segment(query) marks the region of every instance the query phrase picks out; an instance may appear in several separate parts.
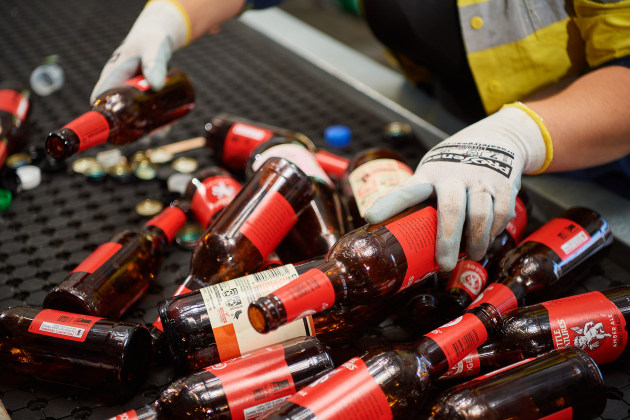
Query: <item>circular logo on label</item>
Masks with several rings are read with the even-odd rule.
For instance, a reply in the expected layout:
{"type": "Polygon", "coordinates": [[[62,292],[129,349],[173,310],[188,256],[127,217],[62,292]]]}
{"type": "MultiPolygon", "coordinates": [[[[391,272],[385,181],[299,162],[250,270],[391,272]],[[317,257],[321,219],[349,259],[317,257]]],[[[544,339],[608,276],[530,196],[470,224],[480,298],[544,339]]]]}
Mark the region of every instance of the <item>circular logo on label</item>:
{"type": "Polygon", "coordinates": [[[466,287],[474,294],[480,293],[482,286],[482,279],[480,275],[476,272],[472,271],[465,271],[460,277],[461,283],[466,287]]]}
{"type": "Polygon", "coordinates": [[[457,324],[462,320],[463,316],[459,316],[459,317],[441,326],[444,327],[449,327],[457,324]]]}
{"type": "Polygon", "coordinates": [[[227,365],[226,363],[219,363],[209,367],[212,369],[219,370],[223,369],[228,366],[227,365]]]}

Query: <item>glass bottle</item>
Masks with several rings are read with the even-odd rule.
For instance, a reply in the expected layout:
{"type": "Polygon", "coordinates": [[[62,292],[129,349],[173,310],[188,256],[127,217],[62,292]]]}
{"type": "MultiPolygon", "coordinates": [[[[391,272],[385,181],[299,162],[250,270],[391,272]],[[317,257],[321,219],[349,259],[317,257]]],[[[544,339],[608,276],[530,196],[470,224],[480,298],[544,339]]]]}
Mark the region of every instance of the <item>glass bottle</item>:
{"type": "Polygon", "coordinates": [[[368,225],[345,234],[327,254],[325,262],[318,267],[303,274],[293,281],[270,294],[255,301],[248,307],[248,316],[254,328],[260,332],[268,332],[286,323],[323,310],[337,304],[367,304],[387,295],[394,294],[415,284],[422,284],[439,270],[435,259],[435,241],[437,229],[437,212],[435,202],[429,201],[410,208],[378,224],[368,225]]]}
{"type": "Polygon", "coordinates": [[[21,147],[24,140],[24,124],[30,109],[30,90],[19,87],[15,83],[5,82],[0,85],[0,168],[3,167],[7,157],[16,151],[21,147]]]}
{"type": "Polygon", "coordinates": [[[469,354],[438,379],[442,380],[455,379],[476,377],[519,362],[523,360],[528,360],[521,351],[515,350],[507,351],[503,349],[494,341],[490,341],[483,344],[469,354]]]}
{"type": "Polygon", "coordinates": [[[546,299],[562,296],[567,290],[588,273],[590,268],[601,261],[612,245],[613,237],[608,222],[600,215],[591,209],[580,207],[574,207],[564,211],[556,218],[552,219],[536,230],[506,254],[497,270],[495,281],[486,287],[470,307],[474,307],[482,302],[490,302],[503,314],[525,303],[535,303],[546,299]]]}
{"type": "Polygon", "coordinates": [[[196,173],[187,185],[183,195],[190,203],[191,209],[196,219],[203,228],[207,228],[218,212],[228,205],[241,189],[241,184],[226,170],[217,166],[204,168],[204,169],[196,173]]]}
{"type": "Polygon", "coordinates": [[[579,349],[566,348],[547,353],[529,361],[512,367],[487,374],[451,388],[440,394],[427,405],[425,418],[432,420],[446,419],[451,420],[478,419],[492,420],[515,419],[525,420],[534,419],[596,419],[603,411],[606,404],[606,388],[601,374],[597,366],[589,356],[579,349]]]}
{"type": "Polygon", "coordinates": [[[630,287],[625,285],[602,291],[595,291],[547,301],[515,309],[506,315],[503,327],[495,342],[497,350],[503,353],[517,351],[524,357],[534,357],[546,351],[572,346],[584,350],[600,365],[615,361],[623,354],[627,346],[630,315],[630,287]]]}
{"type": "Polygon", "coordinates": [[[332,370],[333,364],[323,345],[314,337],[301,337],[263,348],[241,357],[222,363],[208,366],[177,380],[168,386],[153,403],[112,418],[111,420],[126,419],[158,420],[180,418],[205,420],[210,419],[246,419],[258,418],[313,381],[332,370]]]}
{"type": "Polygon", "coordinates": [[[439,301],[441,309],[452,319],[461,314],[478,296],[486,286],[489,279],[492,279],[496,268],[504,256],[520,242],[527,226],[528,214],[529,201],[522,189],[515,201],[515,207],[516,215],[508,224],[502,233],[496,236],[490,244],[484,256],[478,261],[466,259],[459,261],[450,275],[444,293],[440,294],[439,301]]]}
{"type": "Polygon", "coordinates": [[[3,371],[77,387],[101,390],[100,396],[111,402],[123,400],[133,395],[144,381],[149,368],[151,349],[151,343],[148,331],[144,326],[126,322],[117,322],[97,317],[34,307],[19,306],[6,309],[0,312],[0,365],[3,371]]]}
{"type": "Polygon", "coordinates": [[[365,212],[373,203],[376,199],[384,195],[409,177],[414,173],[402,156],[391,150],[383,148],[371,148],[356,154],[351,160],[341,179],[341,189],[348,219],[348,229],[358,228],[368,223],[364,218],[365,212]]]}
{"type": "Polygon", "coordinates": [[[99,95],[91,106],[91,110],[72,121],[60,129],[52,132],[46,138],[45,145],[47,153],[55,158],[66,158],[89,148],[107,142],[117,146],[132,142],[153,131],[174,122],[185,115],[194,107],[195,93],[190,80],[186,74],[177,69],[170,69],[167,74],[165,86],[158,91],[153,91],[143,76],[137,76],[125,82],[120,86],[108,90],[99,95]]]}
{"type": "Polygon", "coordinates": [[[241,171],[245,170],[247,162],[251,154],[258,146],[274,137],[281,137],[303,143],[310,150],[314,153],[317,161],[327,174],[337,178],[342,175],[348,164],[348,159],[323,150],[318,150],[310,139],[305,134],[283,128],[273,126],[259,122],[252,121],[242,117],[226,113],[222,113],[215,116],[205,127],[207,144],[213,150],[216,157],[229,169],[241,171]]]}
{"type": "Polygon", "coordinates": [[[298,215],[303,211],[311,200],[313,195],[313,183],[307,175],[291,162],[281,158],[270,158],[261,167],[245,184],[242,189],[218,215],[210,226],[198,240],[192,255],[189,274],[182,284],[186,289],[193,290],[255,272],[259,269],[269,255],[297,222],[298,215]]]}
{"type": "Polygon", "coordinates": [[[363,356],[353,358],[289,398],[281,405],[263,418],[268,419],[289,419],[316,418],[321,420],[330,419],[376,419],[413,418],[412,414],[423,404],[432,388],[432,380],[437,378],[483,342],[501,326],[501,315],[490,304],[486,304],[428,333],[419,340],[406,347],[396,347],[389,349],[373,349],[363,356]]]}
{"type": "Polygon", "coordinates": [[[246,176],[250,177],[254,171],[258,169],[263,162],[270,157],[279,157],[287,159],[301,169],[313,180],[314,188],[313,199],[300,215],[297,222],[277,248],[276,251],[285,262],[296,262],[326,254],[345,232],[343,209],[339,195],[333,182],[316,161],[312,152],[302,143],[279,137],[275,137],[257,147],[251,155],[246,168],[246,176]]]}
{"type": "Polygon", "coordinates": [[[111,240],[102,244],[84,260],[58,285],[49,291],[43,302],[43,308],[60,310],[115,319],[119,319],[131,305],[139,299],[159,272],[166,248],[173,240],[178,231],[186,223],[186,212],[181,207],[183,203],[174,203],[146,222],[142,229],[127,229],[113,236],[111,240]]]}

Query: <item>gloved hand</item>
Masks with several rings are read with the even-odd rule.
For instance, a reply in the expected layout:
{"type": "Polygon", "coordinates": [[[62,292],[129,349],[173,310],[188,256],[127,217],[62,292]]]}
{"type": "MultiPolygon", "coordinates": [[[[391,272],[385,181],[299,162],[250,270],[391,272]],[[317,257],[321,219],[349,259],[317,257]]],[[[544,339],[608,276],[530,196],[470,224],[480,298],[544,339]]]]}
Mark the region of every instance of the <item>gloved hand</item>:
{"type": "Polygon", "coordinates": [[[114,52],[104,67],[90,97],[91,104],[99,94],[131,78],[141,71],[153,89],[157,90],[164,86],[167,70],[167,66],[173,52],[188,43],[191,37],[191,28],[188,15],[176,1],[164,0],[150,0],[138,17],[123,42],[114,52]]]}
{"type": "Polygon", "coordinates": [[[515,103],[506,106],[497,112],[467,127],[436,145],[424,155],[414,174],[394,190],[374,202],[364,216],[369,223],[378,223],[411,206],[426,200],[433,194],[437,194],[438,226],[436,249],[436,261],[442,270],[450,271],[456,266],[465,219],[467,228],[467,253],[469,258],[479,260],[485,253],[491,238],[500,233],[515,214],[515,200],[521,184],[521,173],[531,174],[543,172],[551,162],[553,150],[550,137],[540,117],[523,103],[515,103]]]}

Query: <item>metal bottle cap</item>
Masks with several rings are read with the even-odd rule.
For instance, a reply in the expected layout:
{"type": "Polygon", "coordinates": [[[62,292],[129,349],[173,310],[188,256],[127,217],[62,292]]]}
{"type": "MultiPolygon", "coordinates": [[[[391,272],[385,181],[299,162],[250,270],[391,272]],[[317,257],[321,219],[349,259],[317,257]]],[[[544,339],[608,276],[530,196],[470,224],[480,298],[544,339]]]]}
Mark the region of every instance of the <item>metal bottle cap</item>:
{"type": "Polygon", "coordinates": [[[181,173],[188,174],[194,172],[198,167],[198,163],[196,159],[188,157],[179,157],[171,164],[172,168],[181,173]]]}
{"type": "Polygon", "coordinates": [[[150,199],[146,199],[139,202],[135,207],[136,213],[142,216],[153,216],[157,214],[162,210],[164,206],[160,201],[150,199]]]}

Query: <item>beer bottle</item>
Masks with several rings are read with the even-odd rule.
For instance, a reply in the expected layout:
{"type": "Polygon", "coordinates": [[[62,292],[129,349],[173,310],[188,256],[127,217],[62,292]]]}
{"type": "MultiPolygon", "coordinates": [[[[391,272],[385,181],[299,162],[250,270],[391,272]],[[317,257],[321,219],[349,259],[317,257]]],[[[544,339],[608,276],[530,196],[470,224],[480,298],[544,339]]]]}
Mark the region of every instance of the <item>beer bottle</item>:
{"type": "Polygon", "coordinates": [[[503,353],[517,351],[524,357],[534,357],[543,352],[571,346],[584,350],[600,365],[615,361],[626,350],[628,338],[628,322],[630,318],[630,286],[625,285],[602,291],[595,291],[547,301],[515,309],[506,315],[503,327],[495,342],[497,350],[503,353]]]}
{"type": "Polygon", "coordinates": [[[45,146],[49,155],[55,158],[65,158],[94,146],[107,142],[116,145],[123,145],[137,140],[146,134],[174,122],[188,113],[194,106],[195,93],[190,80],[181,70],[172,69],[167,73],[165,86],[158,91],[153,91],[143,76],[136,76],[120,86],[107,90],[97,97],[90,110],[58,130],[53,131],[46,137],[45,146]]]}
{"type": "Polygon", "coordinates": [[[508,224],[502,233],[496,236],[490,244],[484,256],[478,261],[466,259],[459,261],[450,275],[444,293],[440,294],[439,301],[441,309],[452,319],[461,314],[478,296],[487,284],[489,278],[493,278],[494,272],[503,257],[520,242],[527,225],[529,201],[524,190],[520,191],[515,202],[516,215],[508,224]]]}
{"type": "Polygon", "coordinates": [[[7,157],[19,149],[22,145],[24,138],[24,124],[30,109],[30,93],[28,89],[18,87],[15,83],[4,82],[0,86],[0,168],[3,167],[7,157]]]}
{"type": "Polygon", "coordinates": [[[301,142],[315,155],[316,160],[328,175],[338,178],[342,175],[348,164],[348,159],[339,156],[324,150],[317,150],[312,140],[302,133],[249,120],[242,117],[226,113],[220,113],[205,125],[207,145],[213,150],[216,157],[229,169],[240,171],[244,171],[247,165],[247,161],[252,153],[258,146],[274,137],[280,137],[301,142]]]}
{"type": "Polygon", "coordinates": [[[320,266],[301,275],[293,281],[270,294],[255,301],[249,306],[248,315],[253,327],[260,332],[269,332],[289,322],[331,307],[335,304],[366,304],[405,289],[415,284],[422,284],[439,270],[434,258],[437,227],[437,209],[433,200],[412,207],[378,224],[368,225],[345,234],[328,253],[325,260],[320,266]]]}
{"type": "Polygon", "coordinates": [[[60,310],[115,319],[119,319],[132,304],[139,299],[159,272],[166,248],[186,221],[185,203],[176,202],[145,223],[144,228],[123,230],[112,237],[110,241],[102,244],[84,260],[58,285],[49,291],[43,302],[44,308],[60,310]]]}
{"type": "Polygon", "coordinates": [[[318,164],[313,155],[302,143],[282,138],[276,137],[258,146],[251,155],[246,168],[246,174],[249,178],[254,171],[258,169],[265,160],[272,156],[284,158],[293,163],[306,173],[313,180],[314,188],[313,199],[300,215],[297,222],[277,248],[276,251],[285,262],[296,262],[326,254],[345,232],[343,209],[339,195],[333,182],[318,164]]]}
{"type": "Polygon", "coordinates": [[[299,215],[312,199],[314,189],[312,180],[294,164],[282,158],[269,158],[245,184],[241,190],[217,216],[211,225],[198,240],[192,255],[189,274],[182,285],[191,291],[208,285],[256,272],[270,254],[296,223],[299,215]]]}
{"type": "Polygon", "coordinates": [[[483,342],[501,326],[501,314],[489,304],[484,305],[430,332],[407,347],[396,347],[389,349],[372,349],[365,356],[353,358],[289,398],[264,418],[276,419],[316,418],[321,420],[330,419],[380,419],[407,418],[424,403],[432,387],[432,380],[440,376],[483,342]]]}
{"type": "Polygon", "coordinates": [[[431,420],[496,419],[592,419],[598,417],[603,411],[606,404],[606,393],[604,381],[598,368],[591,358],[580,349],[572,348],[565,348],[547,353],[529,361],[476,378],[451,388],[440,394],[425,407],[426,418],[431,420]]]}
{"type": "Polygon", "coordinates": [[[6,309],[0,312],[0,365],[3,371],[77,387],[102,390],[103,399],[110,402],[119,401],[132,396],[143,382],[148,371],[151,351],[151,342],[147,329],[141,325],[125,322],[117,322],[97,317],[34,307],[19,306],[6,309]]]}
{"type": "Polygon", "coordinates": [[[529,235],[515,248],[507,252],[497,270],[495,281],[486,287],[470,307],[474,307],[482,302],[491,303],[503,314],[525,303],[535,303],[546,299],[562,296],[572,286],[587,274],[590,268],[600,262],[612,244],[613,238],[609,225],[603,217],[594,211],[584,207],[576,207],[565,210],[558,217],[549,221],[529,235]]]}
{"type": "Polygon", "coordinates": [[[241,189],[241,184],[226,170],[217,166],[212,166],[197,172],[187,184],[183,196],[189,201],[192,212],[199,223],[203,228],[207,228],[218,212],[228,205],[241,189]]]}
{"type": "Polygon", "coordinates": [[[167,420],[176,418],[197,419],[241,419],[258,418],[313,381],[332,370],[333,364],[322,344],[314,337],[301,337],[263,348],[249,354],[221,363],[208,366],[177,380],[164,389],[153,403],[109,419],[116,420],[120,419],[167,420]]]}
{"type": "Polygon", "coordinates": [[[370,148],[355,155],[351,160],[341,179],[341,189],[348,219],[348,229],[358,228],[368,223],[364,218],[365,212],[373,203],[376,199],[384,195],[412,175],[413,171],[399,154],[391,150],[382,148],[370,148]]]}
{"type": "Polygon", "coordinates": [[[469,354],[438,379],[440,380],[453,379],[476,377],[481,375],[513,364],[526,359],[522,352],[517,350],[512,350],[508,351],[502,348],[494,341],[490,341],[483,344],[469,354]]]}

